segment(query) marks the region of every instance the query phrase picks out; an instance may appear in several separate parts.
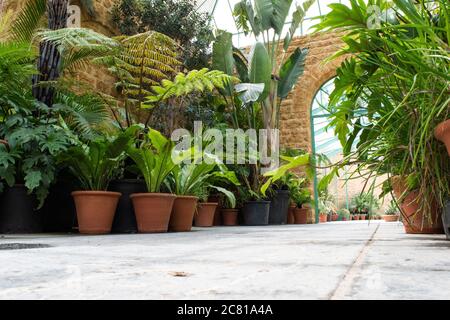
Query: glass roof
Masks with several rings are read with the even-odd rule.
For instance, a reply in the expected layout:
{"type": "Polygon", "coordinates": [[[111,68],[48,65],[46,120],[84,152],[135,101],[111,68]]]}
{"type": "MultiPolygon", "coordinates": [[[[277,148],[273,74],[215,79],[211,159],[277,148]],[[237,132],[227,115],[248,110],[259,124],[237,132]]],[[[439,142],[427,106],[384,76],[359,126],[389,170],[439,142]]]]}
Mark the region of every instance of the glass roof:
{"type": "MultiPolygon", "coordinates": [[[[197,0],[198,9],[201,11],[212,13],[213,17],[213,22],[216,28],[233,33],[234,37],[234,45],[238,47],[245,47],[251,45],[255,42],[255,39],[242,33],[237,30],[232,13],[234,6],[241,0],[197,0]]],[[[307,13],[305,20],[296,33],[299,36],[307,34],[311,32],[311,27],[317,22],[312,20],[312,18],[328,13],[330,10],[328,7],[329,4],[338,2],[346,4],[350,1],[348,0],[316,0],[316,1],[307,13]]],[[[294,0],[292,5],[291,12],[295,9],[297,4],[302,4],[304,0],[294,0]]],[[[287,21],[289,25],[291,21],[287,21]]],[[[289,28],[286,25],[286,30],[289,28]]]]}

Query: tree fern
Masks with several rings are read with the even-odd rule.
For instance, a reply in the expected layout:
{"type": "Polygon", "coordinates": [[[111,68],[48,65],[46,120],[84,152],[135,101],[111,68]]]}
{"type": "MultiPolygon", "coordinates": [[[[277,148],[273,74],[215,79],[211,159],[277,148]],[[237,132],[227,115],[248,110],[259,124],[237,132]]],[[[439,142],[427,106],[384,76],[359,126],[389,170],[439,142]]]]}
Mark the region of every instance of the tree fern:
{"type": "Polygon", "coordinates": [[[16,20],[11,27],[11,31],[14,39],[20,41],[26,42],[31,40],[36,31],[39,27],[44,25],[44,18],[47,6],[47,0],[28,0],[23,9],[19,13],[16,20]]]}
{"type": "Polygon", "coordinates": [[[159,84],[161,80],[171,78],[176,71],[177,66],[182,64],[176,59],[177,53],[177,44],[170,38],[157,32],[151,31],[128,37],[123,36],[115,39],[122,44],[122,52],[114,59],[110,59],[109,64],[110,70],[115,72],[121,82],[123,92],[127,97],[135,99],[139,102],[146,96],[152,94],[149,90],[151,86],[159,84]]]}
{"type": "Polygon", "coordinates": [[[68,127],[81,136],[89,139],[93,138],[99,134],[98,132],[101,127],[110,117],[110,115],[107,110],[104,101],[100,96],[90,93],[86,93],[81,96],[69,91],[59,91],[56,96],[55,103],[53,107],[56,111],[60,113],[68,127]]]}
{"type": "Polygon", "coordinates": [[[199,70],[193,70],[186,74],[180,73],[175,77],[174,82],[166,79],[162,81],[160,86],[153,86],[152,88],[155,93],[147,97],[146,102],[146,107],[150,107],[159,102],[175,97],[187,95],[196,92],[203,92],[207,91],[211,92],[215,89],[222,89],[229,84],[237,81],[237,79],[222,72],[217,70],[209,70],[206,68],[199,70]]]}
{"type": "Polygon", "coordinates": [[[47,30],[37,33],[37,37],[42,41],[50,41],[56,44],[61,55],[62,59],[60,68],[62,71],[66,70],[70,71],[77,70],[86,66],[86,64],[96,58],[117,54],[119,51],[120,43],[104,35],[87,28],[64,28],[66,29],[51,30],[47,30]]]}

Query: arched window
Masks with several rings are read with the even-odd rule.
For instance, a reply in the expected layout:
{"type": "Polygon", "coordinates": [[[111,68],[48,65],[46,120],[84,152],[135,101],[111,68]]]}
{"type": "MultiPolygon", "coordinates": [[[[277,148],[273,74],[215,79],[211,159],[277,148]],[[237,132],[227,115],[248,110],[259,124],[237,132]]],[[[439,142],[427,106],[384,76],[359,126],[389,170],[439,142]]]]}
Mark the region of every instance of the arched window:
{"type": "MultiPolygon", "coordinates": [[[[335,135],[334,129],[329,127],[330,104],[330,95],[334,89],[334,78],[325,82],[318,90],[313,100],[311,107],[311,136],[312,152],[315,154],[320,154],[325,156],[334,162],[342,155],[342,147],[338,139],[335,135]]],[[[340,192],[346,200],[346,205],[348,208],[348,192],[346,183],[343,191],[339,186],[336,179],[329,188],[333,188],[333,195],[337,201],[340,192]]],[[[315,170],[314,179],[314,193],[315,203],[318,203],[319,194],[317,188],[320,177],[326,174],[328,170],[326,169],[322,169],[318,170],[315,170]]],[[[318,221],[319,215],[318,205],[316,208],[316,221],[318,221]]]]}

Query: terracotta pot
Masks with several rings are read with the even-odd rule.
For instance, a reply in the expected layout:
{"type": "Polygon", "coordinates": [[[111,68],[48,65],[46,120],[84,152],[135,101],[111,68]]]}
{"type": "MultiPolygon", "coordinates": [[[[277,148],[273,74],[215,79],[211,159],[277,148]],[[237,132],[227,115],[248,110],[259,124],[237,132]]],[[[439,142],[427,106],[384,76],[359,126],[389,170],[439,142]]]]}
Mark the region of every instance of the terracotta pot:
{"type": "Polygon", "coordinates": [[[360,215],[359,218],[359,220],[366,220],[366,215],[360,215]]]}
{"type": "Polygon", "coordinates": [[[196,213],[194,218],[195,224],[195,226],[200,227],[211,227],[213,226],[214,218],[214,214],[216,209],[218,205],[218,203],[199,203],[197,209],[197,213],[196,213]]]}
{"type": "Polygon", "coordinates": [[[337,214],[332,214],[331,218],[331,222],[332,220],[333,222],[338,220],[339,215],[337,214]]]}
{"type": "Polygon", "coordinates": [[[359,220],[359,215],[353,215],[352,218],[352,220],[359,220]]]}
{"type": "Polygon", "coordinates": [[[446,147],[449,157],[450,155],[450,119],[440,123],[435,129],[434,134],[436,139],[444,143],[446,147]]]}
{"type": "Polygon", "coordinates": [[[383,215],[382,217],[385,222],[397,222],[399,219],[399,215],[383,215]]]}
{"type": "Polygon", "coordinates": [[[223,224],[225,226],[237,226],[238,224],[238,214],[239,210],[237,209],[222,209],[221,212],[223,224]]]}
{"type": "Polygon", "coordinates": [[[197,205],[198,197],[188,196],[177,196],[174,202],[170,219],[169,226],[169,231],[182,232],[191,231],[192,227],[192,223],[197,205]]]}
{"type": "MultiPolygon", "coordinates": [[[[403,200],[400,205],[402,220],[406,233],[411,234],[443,234],[444,232],[441,215],[438,209],[438,204],[435,202],[431,204],[431,212],[427,213],[422,210],[419,210],[421,206],[421,198],[419,198],[419,192],[416,190],[408,193],[402,200],[403,200]]],[[[398,203],[402,197],[402,195],[406,193],[407,187],[405,179],[399,176],[396,176],[391,178],[394,194],[398,203]]]]}
{"type": "Polygon", "coordinates": [[[319,214],[319,223],[323,223],[327,222],[327,216],[329,215],[323,214],[319,214]]]}
{"type": "Polygon", "coordinates": [[[161,193],[136,193],[129,196],[132,200],[137,222],[138,230],[141,233],[160,233],[167,232],[174,202],[177,195],[161,193]]]}
{"type": "Polygon", "coordinates": [[[106,234],[111,232],[112,225],[118,201],[122,193],[105,191],[76,191],[71,193],[74,199],[78,219],[79,231],[82,234],[106,234]]]}
{"type": "Polygon", "coordinates": [[[210,195],[212,196],[208,197],[208,202],[213,203],[218,203],[218,205],[216,208],[214,215],[213,225],[216,226],[220,226],[222,225],[221,206],[221,197],[218,195],[210,195]]]}
{"type": "Polygon", "coordinates": [[[308,208],[299,208],[295,207],[294,210],[293,214],[294,216],[294,224],[307,224],[308,214],[308,208]]]}
{"type": "Polygon", "coordinates": [[[291,205],[288,210],[288,213],[287,224],[294,224],[295,222],[295,211],[296,207],[294,204],[293,206],[291,205]]]}

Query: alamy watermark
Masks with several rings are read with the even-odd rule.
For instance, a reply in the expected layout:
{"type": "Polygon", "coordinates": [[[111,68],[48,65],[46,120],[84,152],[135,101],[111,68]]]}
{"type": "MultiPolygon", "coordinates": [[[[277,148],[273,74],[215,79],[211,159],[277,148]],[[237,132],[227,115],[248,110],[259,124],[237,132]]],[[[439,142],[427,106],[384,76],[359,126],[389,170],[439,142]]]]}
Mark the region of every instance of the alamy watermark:
{"type": "MultiPolygon", "coordinates": [[[[172,156],[174,161],[179,154],[186,151],[193,150],[203,158],[199,160],[208,164],[212,164],[219,161],[225,164],[249,164],[260,165],[262,174],[279,166],[279,129],[249,129],[245,131],[242,129],[227,129],[223,131],[214,128],[204,130],[202,121],[196,121],[194,124],[194,131],[193,135],[187,129],[176,129],[172,134],[170,139],[176,143],[172,156]]],[[[192,163],[192,158],[190,157],[182,161],[185,163],[192,163]]]]}

